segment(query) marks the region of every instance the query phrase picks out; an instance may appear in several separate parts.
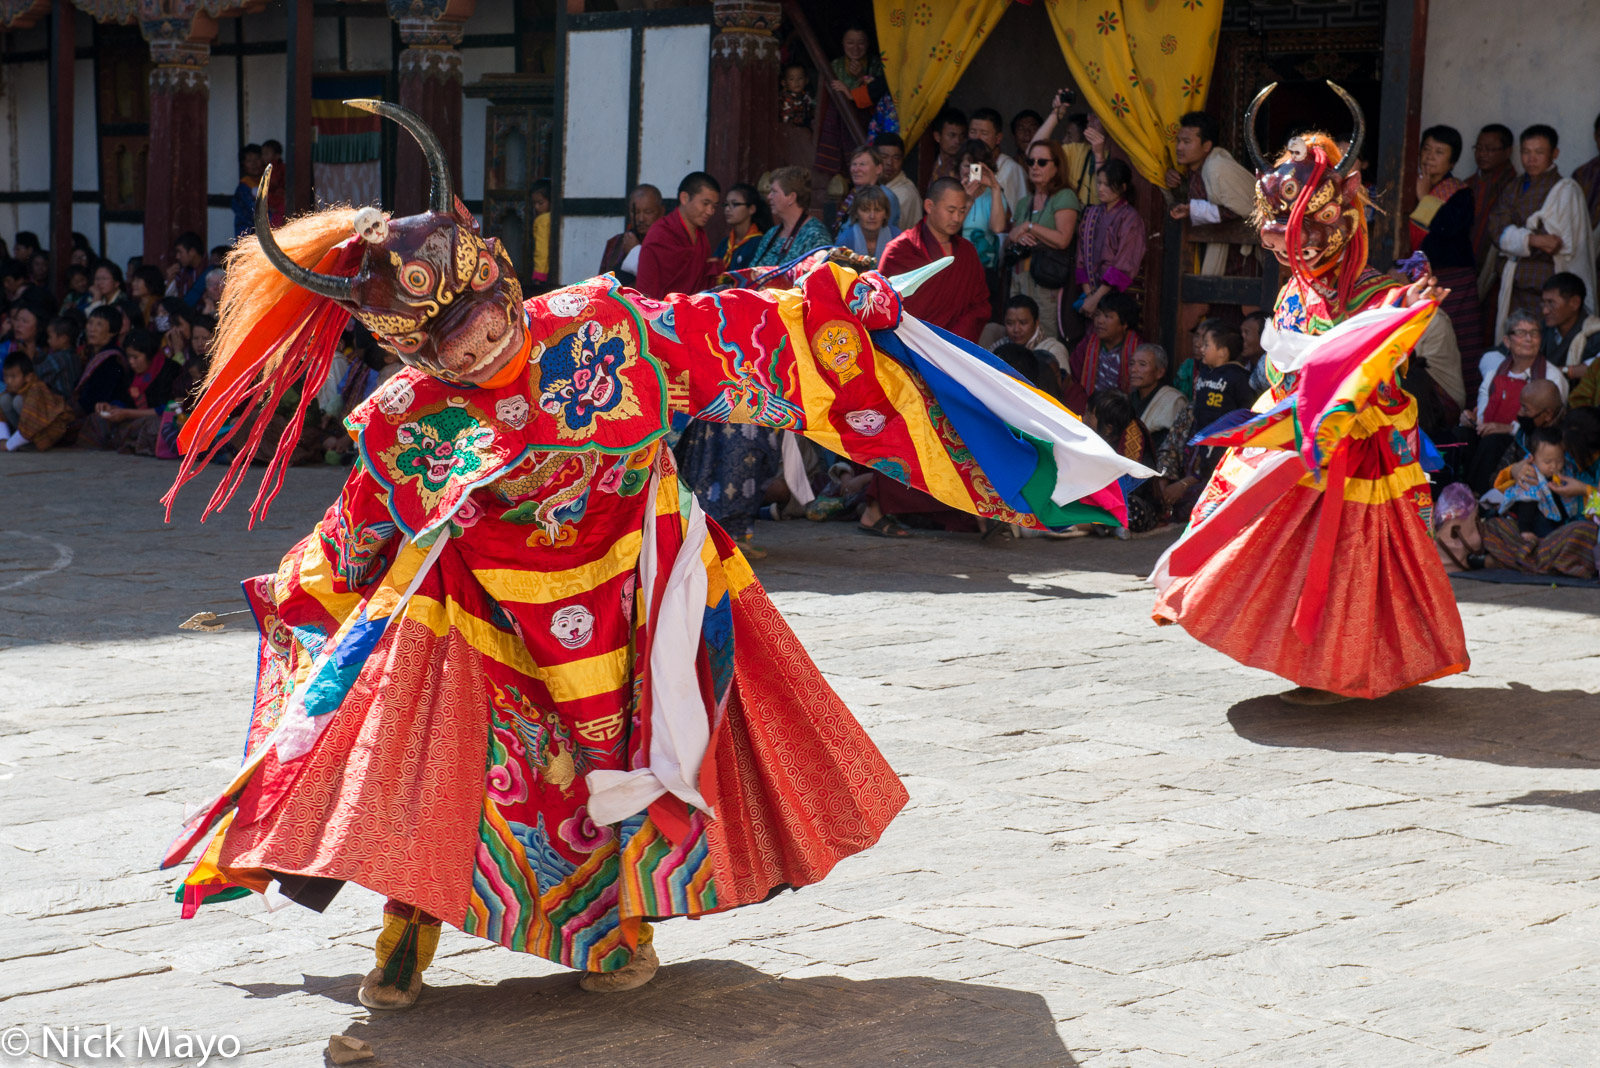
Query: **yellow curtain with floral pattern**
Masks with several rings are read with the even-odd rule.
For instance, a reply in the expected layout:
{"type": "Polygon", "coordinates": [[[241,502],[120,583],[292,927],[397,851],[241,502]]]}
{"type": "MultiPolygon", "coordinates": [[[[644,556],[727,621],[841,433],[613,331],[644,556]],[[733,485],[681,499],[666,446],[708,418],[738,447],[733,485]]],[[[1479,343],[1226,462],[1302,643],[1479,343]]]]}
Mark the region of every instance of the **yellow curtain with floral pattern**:
{"type": "Polygon", "coordinates": [[[1004,12],[1010,0],[874,0],[875,21],[887,81],[896,106],[903,139],[909,147],[924,133],[1004,12]]]}
{"type": "Polygon", "coordinates": [[[1215,59],[1223,0],[1047,0],[1049,14],[1070,70],[1083,93],[1085,105],[1098,115],[1107,133],[1121,147],[1137,170],[1155,185],[1161,185],[1166,171],[1177,166],[1173,151],[1180,115],[1203,107],[1215,59]]]}

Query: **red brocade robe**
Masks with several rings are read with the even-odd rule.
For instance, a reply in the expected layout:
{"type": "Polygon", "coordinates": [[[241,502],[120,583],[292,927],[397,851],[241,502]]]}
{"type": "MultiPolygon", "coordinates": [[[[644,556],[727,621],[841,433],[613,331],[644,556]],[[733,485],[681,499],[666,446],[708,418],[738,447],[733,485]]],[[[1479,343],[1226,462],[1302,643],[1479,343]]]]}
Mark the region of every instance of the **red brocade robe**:
{"type": "Polygon", "coordinates": [[[525,303],[535,353],[512,382],[495,388],[457,386],[408,368],[359,406],[348,421],[361,456],[338,501],[274,574],[244,583],[261,632],[258,685],[246,752],[267,754],[186,825],[165,863],[174,864],[221,823],[185,883],[185,905],[234,884],[262,890],[275,877],[292,897],[304,878],[355,882],[426,911],[465,931],[581,970],[611,970],[629,961],[641,922],[671,916],[697,916],[764,900],[777,890],[821,880],[839,860],[873,845],[908,796],[891,769],[791,633],[730,538],[706,521],[661,442],[671,411],[804,433],[949,504],[1010,522],[1036,522],[1005,507],[919,376],[877,349],[869,332],[896,326],[900,299],[882,278],[827,266],[808,275],[799,291],[734,291],[654,301],[603,278],[534,298],[525,303]],[[318,726],[303,756],[263,744],[280,720],[318,726]],[[681,735],[703,736],[703,761],[682,760],[681,735]],[[646,789],[633,806],[617,810],[614,790],[646,789]],[[592,816],[598,788],[618,817],[592,816]]]}
{"type": "MultiPolygon", "coordinates": [[[[931,323],[970,341],[976,341],[991,314],[989,294],[982,265],[971,242],[958,235],[950,243],[954,262],[925,282],[906,302],[906,310],[926,322],[931,323]]],[[[936,237],[925,222],[893,238],[885,248],[880,269],[886,275],[902,274],[931,263],[945,256],[936,237]]]]}
{"type": "MultiPolygon", "coordinates": [[[[1357,400],[1344,410],[1354,413],[1314,474],[1307,474],[1298,456],[1266,448],[1230,448],[1195,506],[1190,527],[1157,566],[1156,623],[1182,625],[1193,637],[1244,664],[1272,672],[1302,686],[1368,699],[1467,669],[1465,637],[1451,587],[1431,541],[1432,499],[1420,458],[1416,401],[1397,384],[1405,352],[1376,353],[1346,380],[1357,400]]],[[[1297,278],[1281,291],[1273,313],[1273,328],[1282,333],[1322,334],[1338,324],[1325,317],[1326,302],[1309,297],[1297,278]]],[[[1365,309],[1397,304],[1401,290],[1368,268],[1355,284],[1344,319],[1365,309]]],[[[1297,388],[1296,376],[1271,369],[1271,394],[1256,405],[1259,412],[1289,397],[1297,388]]]]}

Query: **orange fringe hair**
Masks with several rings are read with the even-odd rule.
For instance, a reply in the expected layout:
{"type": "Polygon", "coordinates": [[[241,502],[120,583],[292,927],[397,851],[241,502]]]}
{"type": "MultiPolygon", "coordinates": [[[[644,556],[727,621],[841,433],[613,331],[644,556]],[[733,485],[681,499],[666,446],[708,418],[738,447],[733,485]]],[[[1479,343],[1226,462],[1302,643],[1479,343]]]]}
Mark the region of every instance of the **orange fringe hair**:
{"type": "MultiPolygon", "coordinates": [[[[271,265],[261,250],[259,239],[253,234],[241,238],[225,260],[225,282],[219,306],[219,320],[212,347],[213,354],[221,354],[221,358],[213,358],[206,381],[207,388],[220,376],[224,368],[231,364],[246,338],[267,312],[298,288],[271,265]]],[[[341,206],[301,215],[272,232],[276,242],[294,261],[313,268],[328,252],[353,235],[354,208],[341,206]]],[[[270,365],[261,373],[270,374],[270,365]]]]}

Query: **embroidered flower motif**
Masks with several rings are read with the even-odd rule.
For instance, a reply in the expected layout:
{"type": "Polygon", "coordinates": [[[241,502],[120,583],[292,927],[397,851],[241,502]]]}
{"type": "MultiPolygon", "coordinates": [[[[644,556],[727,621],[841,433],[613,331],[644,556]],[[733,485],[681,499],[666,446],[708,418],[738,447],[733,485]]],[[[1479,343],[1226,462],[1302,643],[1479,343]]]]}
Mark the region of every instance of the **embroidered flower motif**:
{"type": "Polygon", "coordinates": [[[923,2],[917,4],[912,11],[912,20],[919,26],[926,26],[931,23],[933,16],[933,10],[929,3],[923,2]]]}
{"type": "Polygon", "coordinates": [[[1204,0],[1182,0],[1182,7],[1186,10],[1194,11],[1200,9],[1203,5],[1204,0]]]}
{"type": "Polygon", "coordinates": [[[1137,72],[1131,71],[1126,75],[1131,88],[1138,88],[1141,84],[1139,76],[1137,72]]]}
{"type": "Polygon", "coordinates": [[[938,61],[944,61],[950,58],[952,49],[949,43],[941,39],[933,47],[929,52],[929,58],[938,61]]]}
{"type": "Polygon", "coordinates": [[[1096,20],[1096,30],[1099,35],[1106,36],[1116,32],[1119,28],[1119,20],[1117,15],[1114,11],[1106,10],[1096,20]]]}
{"type": "Polygon", "coordinates": [[[589,815],[586,806],[581,806],[572,816],[562,822],[558,830],[558,834],[564,842],[577,852],[591,853],[612,841],[614,835],[613,830],[608,826],[596,824],[589,815]]]}
{"type": "Polygon", "coordinates": [[[1086,71],[1091,81],[1097,83],[1099,82],[1102,74],[1102,69],[1098,62],[1091,61],[1086,64],[1086,71]]]}
{"type": "Polygon", "coordinates": [[[1204,79],[1198,75],[1184,77],[1181,87],[1185,99],[1198,99],[1201,95],[1204,85],[1204,79]]]}
{"type": "Polygon", "coordinates": [[[1121,93],[1113,94],[1110,102],[1113,113],[1119,118],[1124,118],[1131,112],[1131,105],[1127,98],[1121,93]]]}
{"type": "Polygon", "coordinates": [[[890,11],[889,19],[890,25],[897,28],[903,27],[905,23],[906,15],[904,8],[895,8],[890,11]]]}
{"type": "Polygon", "coordinates": [[[1160,48],[1163,54],[1167,55],[1171,55],[1175,53],[1177,49],[1178,43],[1176,36],[1171,34],[1167,34],[1162,37],[1160,44],[1160,48]]]}

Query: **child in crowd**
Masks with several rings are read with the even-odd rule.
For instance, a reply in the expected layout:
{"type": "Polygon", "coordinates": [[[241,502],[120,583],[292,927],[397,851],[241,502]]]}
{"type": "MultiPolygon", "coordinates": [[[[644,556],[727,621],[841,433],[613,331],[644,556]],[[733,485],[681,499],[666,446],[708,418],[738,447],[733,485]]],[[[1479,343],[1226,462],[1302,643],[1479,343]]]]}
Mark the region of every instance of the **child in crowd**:
{"type": "MultiPolygon", "coordinates": [[[[1235,411],[1251,407],[1256,395],[1249,387],[1249,371],[1241,362],[1244,344],[1242,336],[1219,325],[1207,331],[1201,349],[1201,366],[1196,368],[1194,382],[1195,432],[1202,432],[1214,422],[1235,411]]],[[[1210,455],[1205,466],[1205,476],[1209,476],[1222,451],[1219,447],[1206,450],[1210,455]]]]}
{"type": "Polygon", "coordinates": [[[62,304],[62,311],[70,307],[81,312],[85,311],[94,298],[90,291],[90,273],[86,266],[72,265],[68,272],[68,289],[62,304]]]}
{"type": "Polygon", "coordinates": [[[1266,391],[1269,385],[1266,374],[1267,368],[1264,350],[1261,339],[1266,320],[1265,314],[1258,310],[1245,316],[1240,328],[1240,333],[1244,343],[1242,363],[1250,370],[1250,386],[1257,396],[1266,391]]]}
{"type": "Polygon", "coordinates": [[[782,72],[782,90],[780,100],[780,119],[782,123],[809,129],[813,119],[815,106],[813,98],[808,92],[809,79],[804,67],[799,64],[788,64],[782,72]]]}
{"type": "Polygon", "coordinates": [[[19,424],[14,428],[0,420],[0,440],[8,453],[27,447],[45,451],[55,445],[67,431],[72,421],[72,413],[67,401],[36,376],[32,359],[19,352],[13,352],[5,358],[0,368],[6,393],[14,399],[19,424]]]}
{"type": "Polygon", "coordinates": [[[1534,427],[1528,435],[1529,458],[1537,476],[1533,482],[1517,482],[1509,467],[1500,472],[1495,486],[1505,494],[1499,510],[1501,515],[1511,514],[1516,520],[1520,538],[1530,553],[1539,543],[1540,539],[1554,533],[1559,528],[1584,516],[1585,500],[1594,488],[1566,475],[1567,453],[1561,430],[1557,426],[1534,427]]]}
{"type": "Polygon", "coordinates": [[[63,316],[50,319],[46,328],[46,353],[34,364],[34,370],[40,380],[54,392],[65,398],[71,396],[77,385],[81,372],[81,366],[74,345],[75,340],[80,331],[75,321],[63,316]]]}
{"type": "Polygon", "coordinates": [[[535,182],[530,197],[535,216],[532,229],[533,239],[533,262],[531,277],[533,293],[538,293],[546,289],[549,279],[550,231],[552,187],[549,180],[542,179],[535,182]]]}

